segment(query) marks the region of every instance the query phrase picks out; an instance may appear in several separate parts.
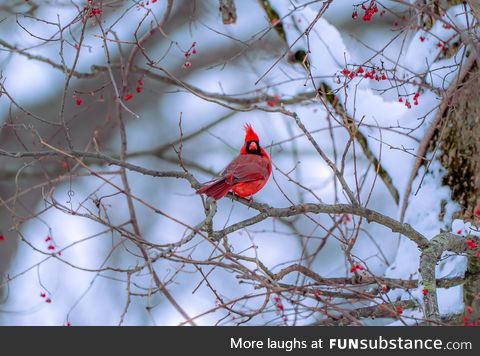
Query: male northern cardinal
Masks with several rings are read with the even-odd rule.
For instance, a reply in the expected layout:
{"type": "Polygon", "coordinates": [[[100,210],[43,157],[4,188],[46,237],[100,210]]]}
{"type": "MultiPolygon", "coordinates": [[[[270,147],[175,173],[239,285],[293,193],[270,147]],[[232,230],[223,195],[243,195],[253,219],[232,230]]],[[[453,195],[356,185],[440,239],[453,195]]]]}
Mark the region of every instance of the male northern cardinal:
{"type": "Polygon", "coordinates": [[[248,197],[259,191],[266,183],[271,173],[271,162],[269,157],[265,150],[260,146],[258,137],[249,123],[245,127],[245,139],[244,144],[240,151],[240,153],[223,171],[218,179],[213,180],[211,183],[200,189],[195,193],[200,194],[204,194],[217,200],[225,196],[231,190],[237,195],[241,197],[248,197]]]}

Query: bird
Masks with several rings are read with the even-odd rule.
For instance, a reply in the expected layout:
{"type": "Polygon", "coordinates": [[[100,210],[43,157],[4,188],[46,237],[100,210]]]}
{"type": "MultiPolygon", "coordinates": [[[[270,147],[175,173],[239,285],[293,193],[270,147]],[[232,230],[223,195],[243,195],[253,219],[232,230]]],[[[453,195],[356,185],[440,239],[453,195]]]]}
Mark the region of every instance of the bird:
{"type": "Polygon", "coordinates": [[[245,132],[245,136],[244,143],[238,155],[220,174],[218,178],[206,183],[207,185],[197,190],[196,194],[204,194],[218,200],[225,196],[229,191],[233,191],[236,195],[242,198],[246,198],[250,197],[262,189],[268,180],[271,173],[272,167],[270,158],[266,151],[261,147],[259,138],[249,123],[244,126],[245,132]]]}

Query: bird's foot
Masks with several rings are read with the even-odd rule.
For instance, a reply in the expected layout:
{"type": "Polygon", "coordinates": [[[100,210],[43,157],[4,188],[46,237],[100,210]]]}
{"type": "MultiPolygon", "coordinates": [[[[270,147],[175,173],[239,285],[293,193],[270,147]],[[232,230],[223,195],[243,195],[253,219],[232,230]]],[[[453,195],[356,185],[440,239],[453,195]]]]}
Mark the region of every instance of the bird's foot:
{"type": "Polygon", "coordinates": [[[245,197],[247,198],[243,198],[247,200],[249,204],[248,205],[249,208],[252,208],[254,201],[252,197],[245,197]]]}

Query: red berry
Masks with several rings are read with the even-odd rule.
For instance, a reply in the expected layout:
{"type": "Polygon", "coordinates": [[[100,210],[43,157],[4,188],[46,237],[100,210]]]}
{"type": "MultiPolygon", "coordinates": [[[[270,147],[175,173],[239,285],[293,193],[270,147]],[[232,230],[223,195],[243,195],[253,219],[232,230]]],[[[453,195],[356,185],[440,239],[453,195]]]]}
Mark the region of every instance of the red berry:
{"type": "Polygon", "coordinates": [[[77,106],[80,106],[83,102],[84,101],[80,98],[76,98],[75,102],[77,106]]]}
{"type": "Polygon", "coordinates": [[[480,217],[480,203],[478,204],[477,205],[475,209],[474,214],[476,217],[480,217]]]}
{"type": "Polygon", "coordinates": [[[477,248],[477,244],[475,243],[476,242],[470,239],[467,239],[466,242],[467,245],[470,249],[475,250],[477,248]]]}
{"type": "Polygon", "coordinates": [[[123,101],[127,101],[126,102],[132,99],[133,98],[133,94],[129,93],[128,93],[126,94],[125,94],[123,99],[125,100],[123,101]]]}
{"type": "Polygon", "coordinates": [[[398,314],[402,314],[403,312],[403,310],[401,306],[399,304],[398,306],[397,304],[396,309],[398,313],[398,314]]]}

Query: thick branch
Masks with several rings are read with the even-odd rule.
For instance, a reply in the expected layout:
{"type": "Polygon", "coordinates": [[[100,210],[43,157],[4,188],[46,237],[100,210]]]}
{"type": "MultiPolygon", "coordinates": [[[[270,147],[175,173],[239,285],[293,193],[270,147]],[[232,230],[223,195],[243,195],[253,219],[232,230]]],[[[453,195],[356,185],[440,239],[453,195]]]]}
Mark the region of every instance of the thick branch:
{"type": "Polygon", "coordinates": [[[294,205],[287,208],[275,208],[262,204],[256,204],[256,208],[262,212],[253,217],[227,227],[214,233],[215,237],[219,239],[229,234],[245,227],[253,225],[270,217],[289,217],[301,214],[309,213],[318,214],[322,213],[327,214],[351,214],[363,217],[369,222],[375,222],[389,228],[394,232],[400,233],[418,245],[422,249],[427,248],[429,245],[427,238],[411,227],[409,224],[401,223],[394,219],[372,210],[363,207],[346,204],[304,204],[294,205]]]}
{"type": "Polygon", "coordinates": [[[419,271],[422,277],[424,288],[426,291],[426,295],[424,296],[425,310],[425,317],[430,320],[436,321],[440,321],[440,316],[436,292],[436,279],[435,268],[437,263],[443,252],[448,251],[459,253],[463,253],[467,252],[466,239],[454,234],[446,232],[444,232],[435,236],[430,242],[428,247],[422,251],[420,259],[420,266],[419,271]]]}

